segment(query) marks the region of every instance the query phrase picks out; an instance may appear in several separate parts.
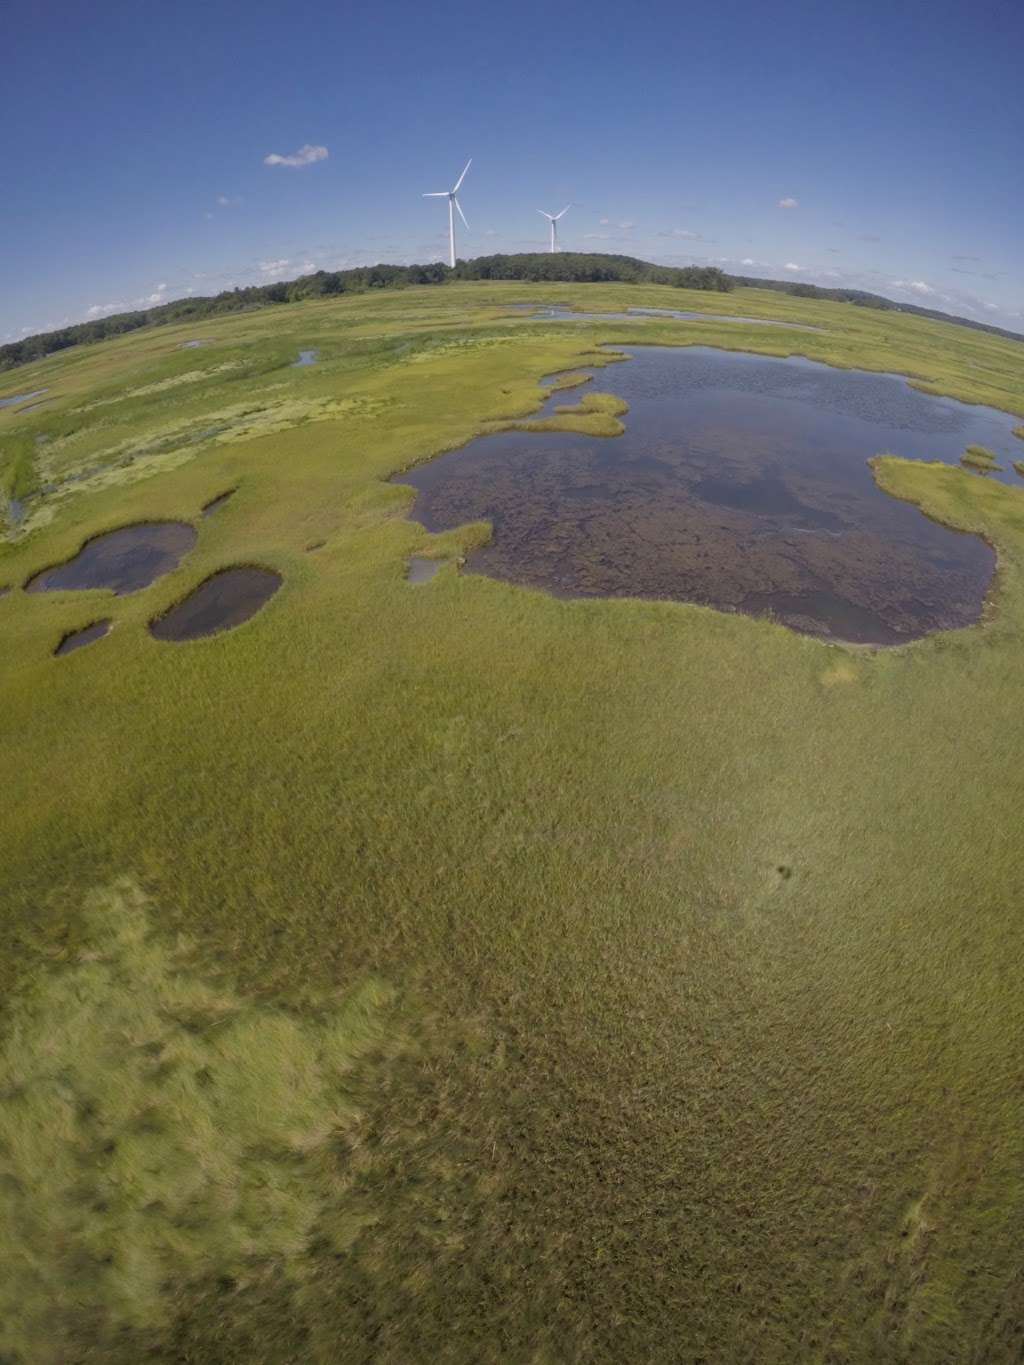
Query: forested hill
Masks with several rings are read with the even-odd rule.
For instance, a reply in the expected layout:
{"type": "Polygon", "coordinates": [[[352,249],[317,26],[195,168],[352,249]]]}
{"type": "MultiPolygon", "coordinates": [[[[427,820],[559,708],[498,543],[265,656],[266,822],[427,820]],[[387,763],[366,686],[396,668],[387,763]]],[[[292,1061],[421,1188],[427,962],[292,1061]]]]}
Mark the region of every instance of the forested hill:
{"type": "Polygon", "coordinates": [[[519,280],[535,282],[599,282],[616,281],[670,285],[685,288],[724,292],[734,288],[730,278],[717,268],[696,266],[680,267],[659,266],[626,256],[562,252],[487,256],[459,262],[454,269],[440,263],[406,266],[382,264],[335,272],[320,271],[294,280],[225,291],[215,296],[183,298],[148,308],[113,315],[35,335],[0,347],[0,372],[71,346],[98,341],[147,326],[193,321],[227,313],[314,298],[419,285],[443,284],[451,280],[519,280]]]}
{"type": "Polygon", "coordinates": [[[183,298],[148,308],[122,313],[31,336],[0,347],[0,372],[75,345],[98,341],[148,326],[198,321],[211,316],[320,297],[421,285],[443,284],[451,280],[518,280],[526,282],[624,282],[726,292],[738,285],[781,291],[795,296],[836,301],[864,307],[903,311],[988,332],[1016,341],[1024,341],[1024,336],[984,323],[909,304],[898,304],[877,295],[851,289],[833,289],[795,282],[729,276],[718,268],[705,266],[670,267],[620,255],[563,252],[484,256],[461,262],[453,269],[441,263],[407,266],[383,264],[335,272],[321,271],[289,281],[229,290],[213,296],[183,298]]]}

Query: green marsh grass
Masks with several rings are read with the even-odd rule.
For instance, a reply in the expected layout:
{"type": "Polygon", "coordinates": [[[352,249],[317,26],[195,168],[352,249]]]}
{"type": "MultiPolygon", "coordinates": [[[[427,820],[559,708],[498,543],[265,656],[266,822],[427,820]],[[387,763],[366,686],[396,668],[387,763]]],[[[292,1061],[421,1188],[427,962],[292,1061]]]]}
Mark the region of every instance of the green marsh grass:
{"type": "MultiPolygon", "coordinates": [[[[0,582],[17,585],[97,532],[150,516],[195,520],[200,540],[175,570],[137,594],[11,592],[0,600],[4,887],[0,939],[6,1069],[22,1087],[0,1141],[7,1203],[0,1255],[10,1275],[3,1350],[15,1361],[416,1361],[1013,1361],[1024,1316],[1024,1106],[1020,1086],[1024,928],[1018,813],[1024,804],[1019,716],[1024,614],[1024,492],[944,465],[877,459],[874,474],[886,491],[996,546],[998,571],[982,622],[893,650],[846,650],[762,621],[672,602],[559,599],[453,569],[412,593],[404,580],[410,554],[458,557],[489,534],[483,523],[433,536],[407,517],[413,494],[391,475],[539,408],[539,377],[596,363],[596,346],[639,339],[632,323],[544,324],[508,314],[529,291],[517,286],[458,286],[312,304],[127,337],[30,366],[24,387],[52,386],[53,409],[0,416],[0,437],[60,439],[54,473],[103,467],[105,480],[66,484],[0,546],[0,582]],[[183,646],[153,641],[145,623],[220,566],[257,560],[283,574],[281,591],[240,628],[183,646]],[[181,1101],[144,1179],[131,1178],[141,1137],[97,1153],[93,1134],[131,1130],[149,1091],[147,1040],[183,1059],[181,1101]],[[167,450],[168,465],[118,467],[126,441],[148,449],[173,423],[281,401],[294,424],[167,450]],[[217,1055],[214,1092],[184,1082],[197,1052],[216,1048],[212,1009],[238,1047],[217,1055]],[[63,659],[50,654],[62,632],[112,615],[110,635],[63,659]],[[185,1194],[207,1177],[226,1201],[222,1220],[185,1194]],[[336,1080],[322,1040],[331,1029],[352,1065],[336,1080]],[[107,1170],[115,1205],[90,1215],[88,1202],[107,1170]],[[154,389],[200,363],[217,376],[154,389]],[[289,370],[299,346],[318,348],[318,365],[289,370]],[[239,491],[203,521],[201,506],[230,485],[239,491]],[[30,1136],[11,1139],[21,1106],[31,1106],[30,1136]],[[175,345],[196,335],[212,344],[181,359],[175,345]],[[324,1134],[336,1135],[289,1149],[287,1134],[324,1134]],[[168,1000],[198,1002],[184,1021],[168,1000]]],[[[1024,367],[1012,342],[927,320],[745,290],[723,298],[620,286],[544,286],[543,299],[606,312],[629,306],[708,307],[823,326],[821,334],[646,320],[643,340],[741,348],[910,374],[921,387],[1024,414],[1024,367]]]]}
{"type": "Polygon", "coordinates": [[[1000,470],[1001,466],[993,452],[979,445],[972,445],[967,447],[961,459],[961,463],[966,466],[984,471],[1000,470]]]}

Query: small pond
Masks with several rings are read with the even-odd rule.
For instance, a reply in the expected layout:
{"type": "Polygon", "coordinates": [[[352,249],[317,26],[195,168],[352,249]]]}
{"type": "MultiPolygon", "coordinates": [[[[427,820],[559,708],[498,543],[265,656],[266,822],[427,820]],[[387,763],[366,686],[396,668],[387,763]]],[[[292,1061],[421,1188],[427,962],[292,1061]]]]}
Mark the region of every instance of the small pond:
{"type": "MultiPolygon", "coordinates": [[[[977,620],[994,568],[994,553],[980,538],[945,529],[877,487],[867,460],[880,452],[957,464],[967,444],[991,448],[1008,468],[1021,443],[1011,432],[1020,420],[994,410],[919,393],[897,376],[842,370],[797,358],[779,359],[698,347],[630,347],[631,359],[596,372],[593,387],[619,394],[630,403],[623,436],[603,439],[567,432],[509,432],[486,436],[395,477],[418,490],[412,516],[435,533],[479,518],[492,521],[493,539],[468,557],[469,569],[564,596],[631,596],[675,599],[775,618],[800,631],[850,642],[894,644],[977,620]]],[[[546,401],[541,416],[575,397],[564,390],[546,401]]]]}
{"type": "Polygon", "coordinates": [[[54,651],[55,656],[62,656],[86,645],[102,637],[109,631],[111,624],[111,619],[106,619],[95,622],[84,628],[65,634],[62,638],[54,651]]]}
{"type": "Polygon", "coordinates": [[[314,364],[316,361],[317,351],[312,350],[301,350],[297,359],[292,366],[293,368],[306,366],[314,364]]]}
{"type": "Polygon", "coordinates": [[[46,387],[45,388],[21,394],[12,395],[7,397],[0,397],[0,408],[14,406],[32,399],[38,398],[49,391],[46,387]]]}
{"type": "Polygon", "coordinates": [[[183,556],[193,548],[197,535],[194,526],[181,522],[153,522],[130,525],[92,538],[68,561],[41,571],[26,582],[25,590],[29,592],[106,588],[120,596],[141,589],[175,567],[183,556]]]}
{"type": "Polygon", "coordinates": [[[209,635],[234,627],[249,619],[276,593],[282,582],[280,575],[270,570],[254,566],[238,566],[219,571],[200,583],[194,590],[162,616],[150,622],[150,631],[156,638],[167,641],[182,642],[209,635]]]}

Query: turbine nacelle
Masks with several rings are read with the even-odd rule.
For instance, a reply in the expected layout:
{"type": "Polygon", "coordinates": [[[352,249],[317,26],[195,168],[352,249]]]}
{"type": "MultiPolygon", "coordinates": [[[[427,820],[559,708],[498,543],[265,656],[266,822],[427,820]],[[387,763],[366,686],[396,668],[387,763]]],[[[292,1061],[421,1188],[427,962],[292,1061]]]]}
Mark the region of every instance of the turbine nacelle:
{"type": "Polygon", "coordinates": [[[546,211],[538,209],[537,212],[549,220],[550,228],[550,251],[553,253],[558,251],[557,223],[568,211],[571,205],[568,205],[556,214],[551,214],[546,211]]]}
{"type": "Polygon", "coordinates": [[[448,191],[432,192],[425,192],[421,197],[443,197],[448,199],[449,209],[449,264],[453,269],[456,263],[455,242],[454,214],[456,210],[468,231],[468,223],[457,197],[457,192],[461,186],[471,164],[472,158],[470,158],[452,189],[448,191]]]}

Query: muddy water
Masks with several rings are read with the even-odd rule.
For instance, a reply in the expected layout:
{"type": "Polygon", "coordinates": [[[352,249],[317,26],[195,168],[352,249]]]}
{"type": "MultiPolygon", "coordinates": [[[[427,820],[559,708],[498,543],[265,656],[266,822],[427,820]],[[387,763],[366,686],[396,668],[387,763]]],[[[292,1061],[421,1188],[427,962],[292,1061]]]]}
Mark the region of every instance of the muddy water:
{"type": "Polygon", "coordinates": [[[24,586],[27,592],[106,588],[121,596],[141,589],[176,566],[180,560],[196,543],[196,531],[190,524],[177,522],[136,523],[90,539],[72,559],[35,574],[24,586]]]}
{"type": "Polygon", "coordinates": [[[63,637],[54,651],[55,656],[62,656],[90,643],[102,637],[109,631],[111,624],[110,618],[95,622],[84,628],[67,634],[63,637]]]}
{"type": "Polygon", "coordinates": [[[250,618],[275,594],[281,584],[281,577],[273,571],[253,566],[241,566],[222,570],[203,581],[187,596],[163,615],[150,623],[150,631],[158,639],[177,642],[185,641],[216,633],[238,625],[250,618]]]}
{"type": "MultiPolygon", "coordinates": [[[[412,516],[434,532],[480,518],[493,522],[493,540],[469,557],[469,569],[566,596],[633,596],[674,599],[775,618],[800,631],[853,642],[893,644],[977,620],[994,567],[994,554],[982,540],[941,527],[877,488],[866,460],[879,452],[956,463],[968,443],[985,444],[1007,465],[1015,452],[1014,417],[919,393],[897,377],[834,369],[800,359],[783,360],[702,348],[630,347],[631,359],[598,372],[593,385],[630,401],[623,437],[599,439],[572,433],[513,432],[484,437],[395,478],[419,490],[412,516]]],[[[574,399],[563,393],[552,395],[544,411],[574,399]]]]}

